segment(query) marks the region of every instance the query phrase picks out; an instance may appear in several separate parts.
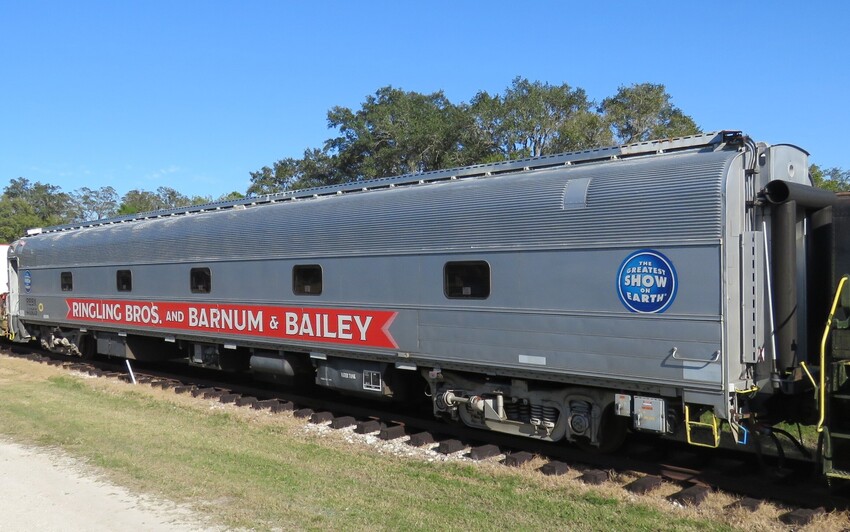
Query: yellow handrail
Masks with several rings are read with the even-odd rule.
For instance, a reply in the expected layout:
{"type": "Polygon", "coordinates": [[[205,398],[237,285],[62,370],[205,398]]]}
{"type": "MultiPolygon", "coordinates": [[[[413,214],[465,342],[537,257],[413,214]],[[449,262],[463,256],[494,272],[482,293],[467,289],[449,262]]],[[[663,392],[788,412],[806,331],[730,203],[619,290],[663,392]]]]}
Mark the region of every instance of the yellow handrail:
{"type": "Polygon", "coordinates": [[[712,423],[707,423],[690,420],[689,411],[689,407],[686,403],[684,407],[686,434],[687,443],[697,446],[712,448],[716,448],[719,446],[720,434],[718,424],[718,419],[712,411],[712,423]],[[698,427],[702,427],[711,429],[713,438],[713,445],[693,441],[691,435],[691,426],[698,427]]]}
{"type": "Polygon", "coordinates": [[[818,433],[823,432],[823,425],[825,420],[826,378],[827,369],[826,366],[826,344],[829,332],[832,325],[832,321],[840,299],[843,287],[850,276],[844,274],[839,282],[827,320],[821,342],[820,358],[819,391],[819,418],[816,429],[818,433]]]}
{"type": "Polygon", "coordinates": [[[816,383],[814,378],[809,370],[805,361],[801,361],[800,365],[803,370],[808,377],[813,386],[815,390],[815,397],[817,400],[818,392],[818,384],[816,383]]]}

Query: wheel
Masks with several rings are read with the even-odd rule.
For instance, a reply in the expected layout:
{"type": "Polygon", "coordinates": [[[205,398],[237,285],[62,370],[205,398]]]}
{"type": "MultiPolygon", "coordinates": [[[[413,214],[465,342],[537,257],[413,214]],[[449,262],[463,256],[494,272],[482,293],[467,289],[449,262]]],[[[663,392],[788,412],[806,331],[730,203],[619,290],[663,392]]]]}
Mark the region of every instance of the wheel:
{"type": "Polygon", "coordinates": [[[627,436],[629,425],[629,417],[615,415],[613,405],[609,405],[603,413],[598,431],[598,437],[599,445],[592,445],[588,439],[580,439],[576,441],[576,445],[581,449],[587,452],[602,454],[609,454],[619,449],[624,442],[627,436]]]}

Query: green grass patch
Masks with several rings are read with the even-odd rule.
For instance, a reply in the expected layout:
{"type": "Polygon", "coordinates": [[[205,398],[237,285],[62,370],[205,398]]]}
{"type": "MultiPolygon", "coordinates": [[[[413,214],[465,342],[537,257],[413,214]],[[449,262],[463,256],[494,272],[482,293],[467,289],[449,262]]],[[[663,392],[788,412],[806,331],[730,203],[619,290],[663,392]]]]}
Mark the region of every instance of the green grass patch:
{"type": "Polygon", "coordinates": [[[105,469],[116,482],[190,505],[220,525],[237,528],[413,530],[565,529],[580,530],[727,530],[723,524],[687,518],[649,507],[530,474],[458,463],[435,463],[373,454],[368,448],[319,441],[303,433],[299,423],[286,416],[265,416],[233,410],[211,410],[211,404],[108,381],[56,374],[58,370],[0,356],[0,433],[18,441],[58,447],[105,469]],[[44,373],[44,378],[33,378],[33,372],[44,373]]]}

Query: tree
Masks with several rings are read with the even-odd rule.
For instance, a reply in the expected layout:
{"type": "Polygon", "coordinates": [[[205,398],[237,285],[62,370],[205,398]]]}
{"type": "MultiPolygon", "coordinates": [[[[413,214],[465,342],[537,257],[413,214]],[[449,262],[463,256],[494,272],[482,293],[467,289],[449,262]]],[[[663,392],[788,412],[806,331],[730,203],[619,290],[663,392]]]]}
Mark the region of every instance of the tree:
{"type": "Polygon", "coordinates": [[[133,189],[126,193],[122,198],[121,203],[117,211],[117,215],[127,215],[158,210],[163,208],[160,198],[153,192],[143,190],[133,189]]]}
{"type": "Polygon", "coordinates": [[[247,194],[252,196],[271,194],[285,191],[289,189],[294,178],[295,169],[297,166],[297,160],[292,158],[286,158],[273,163],[273,167],[263,166],[260,170],[249,172],[251,184],[247,190],[247,194]]]}
{"type": "Polygon", "coordinates": [[[10,243],[20,237],[25,235],[28,229],[41,227],[46,225],[30,203],[20,197],[9,197],[4,194],[0,199],[0,242],[10,243]]]}
{"type": "MultiPolygon", "coordinates": [[[[155,211],[212,203],[214,199],[210,196],[202,196],[198,195],[189,197],[170,187],[158,187],[156,192],[134,189],[128,192],[123,196],[116,214],[122,216],[155,211]]],[[[235,191],[219,197],[216,201],[227,201],[245,197],[239,192],[235,191]]]]}
{"type": "Polygon", "coordinates": [[[196,196],[186,197],[186,203],[180,206],[202,205],[211,203],[213,200],[212,196],[208,196],[194,195],[196,196]]]}
{"type": "Polygon", "coordinates": [[[247,190],[249,195],[261,195],[278,193],[293,189],[300,189],[339,183],[350,180],[340,172],[337,166],[338,158],[330,155],[326,150],[314,149],[305,151],[302,159],[286,158],[275,162],[272,167],[265,166],[258,171],[250,173],[252,183],[247,190]]]}
{"type": "Polygon", "coordinates": [[[584,89],[572,88],[566,83],[556,86],[517,77],[506,90],[504,96],[491,96],[485,92],[480,92],[473,98],[470,109],[479,128],[490,140],[494,149],[499,151],[505,159],[515,159],[590,148],[609,143],[611,136],[603,120],[592,109],[593,103],[588,99],[584,89]]]}
{"type": "Polygon", "coordinates": [[[239,200],[245,198],[245,196],[243,193],[236,191],[231,192],[223,195],[219,197],[216,201],[220,202],[229,201],[239,200]]]}
{"type": "Polygon", "coordinates": [[[333,155],[337,172],[335,178],[343,177],[354,180],[428,171],[470,162],[461,155],[469,117],[463,108],[453,105],[441,91],[427,95],[405,91],[388,86],[367,97],[360,110],[356,112],[344,107],[334,107],[328,114],[328,127],[339,129],[339,136],[326,142],[325,153],[333,155]]]}
{"type": "Polygon", "coordinates": [[[811,164],[809,167],[809,175],[813,183],[813,186],[820,188],[826,188],[824,181],[824,172],[819,166],[815,164],[811,164]]]}
{"type": "Polygon", "coordinates": [[[38,182],[32,183],[26,178],[20,177],[12,180],[4,190],[3,197],[10,199],[21,199],[32,207],[32,211],[39,221],[38,226],[47,226],[58,225],[70,222],[74,218],[75,212],[72,199],[70,195],[61,191],[61,187],[38,182]]]}
{"type": "Polygon", "coordinates": [[[61,191],[60,187],[38,182],[32,183],[26,178],[20,177],[11,180],[0,198],[0,239],[10,242],[26,234],[27,229],[65,224],[73,220],[75,209],[71,196],[61,191]]]}
{"type": "Polygon", "coordinates": [[[191,201],[189,198],[171,187],[162,186],[157,188],[156,193],[164,209],[171,209],[190,205],[191,201]]]}
{"type": "Polygon", "coordinates": [[[850,191],[850,170],[845,170],[835,167],[824,170],[813,163],[810,167],[810,174],[815,186],[821,188],[835,192],[843,192],[850,191]]]}
{"type": "Polygon", "coordinates": [[[172,209],[191,205],[211,202],[211,197],[203,196],[197,196],[190,198],[170,187],[157,187],[156,192],[147,191],[135,189],[128,192],[122,197],[121,204],[117,212],[118,215],[127,215],[166,209],[172,209]]]}
{"type": "Polygon", "coordinates": [[[112,216],[116,214],[118,207],[118,195],[114,188],[110,186],[106,186],[96,190],[84,186],[71,194],[72,202],[76,211],[75,220],[80,221],[98,220],[112,216]]]}
{"type": "Polygon", "coordinates": [[[627,144],[655,139],[695,134],[701,131],[692,119],[671,103],[671,96],[665,91],[665,86],[660,84],[643,83],[633,85],[629,87],[621,86],[615,96],[604,99],[599,109],[610,126],[618,143],[627,144]]]}
{"type": "Polygon", "coordinates": [[[328,127],[336,130],[336,136],[326,141],[322,148],[305,149],[303,158],[285,158],[252,173],[248,194],[269,194],[290,190],[461,166],[594,148],[619,143],[698,133],[699,129],[690,117],[672,105],[663,85],[643,84],[621,87],[616,95],[605,99],[598,107],[583,90],[566,84],[552,85],[517,77],[503,94],[492,96],[482,90],[468,103],[452,104],[441,91],[428,94],[409,92],[387,86],[368,96],[359,110],[336,106],[328,112],[328,127]]]}

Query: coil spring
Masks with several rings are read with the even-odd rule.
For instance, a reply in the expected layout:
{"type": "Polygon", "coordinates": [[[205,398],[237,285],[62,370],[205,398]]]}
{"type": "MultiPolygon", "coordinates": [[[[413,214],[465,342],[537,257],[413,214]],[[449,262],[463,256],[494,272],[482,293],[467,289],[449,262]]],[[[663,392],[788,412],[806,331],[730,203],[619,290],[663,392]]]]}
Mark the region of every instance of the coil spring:
{"type": "Polygon", "coordinates": [[[539,420],[543,422],[554,423],[557,421],[559,413],[558,409],[554,407],[537,404],[533,404],[530,408],[531,412],[531,417],[539,420]]]}
{"type": "Polygon", "coordinates": [[[523,404],[519,402],[506,402],[504,405],[505,414],[509,420],[517,421],[526,423],[531,419],[530,411],[530,407],[527,403],[523,404]]]}

